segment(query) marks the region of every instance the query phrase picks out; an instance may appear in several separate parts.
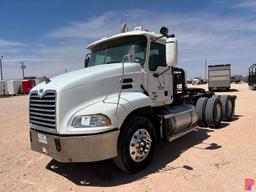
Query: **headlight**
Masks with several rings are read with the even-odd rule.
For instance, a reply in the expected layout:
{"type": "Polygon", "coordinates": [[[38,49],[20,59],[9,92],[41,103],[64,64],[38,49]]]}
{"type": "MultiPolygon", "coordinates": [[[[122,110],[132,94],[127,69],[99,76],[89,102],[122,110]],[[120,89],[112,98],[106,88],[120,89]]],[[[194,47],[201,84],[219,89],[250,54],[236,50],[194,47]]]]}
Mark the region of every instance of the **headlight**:
{"type": "Polygon", "coordinates": [[[92,115],[87,115],[79,116],[75,117],[75,118],[72,123],[72,127],[76,128],[87,127],[94,127],[103,126],[107,126],[111,125],[111,121],[110,118],[105,115],[101,114],[94,114],[92,115]]]}

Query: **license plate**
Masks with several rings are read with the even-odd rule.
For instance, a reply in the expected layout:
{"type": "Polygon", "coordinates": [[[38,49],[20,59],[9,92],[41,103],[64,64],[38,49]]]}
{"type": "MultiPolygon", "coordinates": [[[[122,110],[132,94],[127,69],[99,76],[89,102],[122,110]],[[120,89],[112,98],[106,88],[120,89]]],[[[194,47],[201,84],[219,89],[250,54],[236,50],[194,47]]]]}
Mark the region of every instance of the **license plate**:
{"type": "Polygon", "coordinates": [[[38,142],[45,144],[47,144],[47,139],[46,135],[44,135],[40,133],[37,134],[38,138],[38,142]]]}

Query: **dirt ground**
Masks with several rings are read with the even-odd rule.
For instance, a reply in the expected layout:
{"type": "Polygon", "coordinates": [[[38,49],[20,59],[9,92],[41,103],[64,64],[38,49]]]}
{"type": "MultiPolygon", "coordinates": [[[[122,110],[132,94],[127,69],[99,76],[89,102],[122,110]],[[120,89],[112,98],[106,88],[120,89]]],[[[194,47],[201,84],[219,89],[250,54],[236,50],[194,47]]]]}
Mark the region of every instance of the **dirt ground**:
{"type": "MultiPolygon", "coordinates": [[[[159,191],[163,192],[168,191],[244,191],[244,178],[251,178],[256,179],[256,120],[255,116],[256,112],[256,91],[249,90],[247,84],[232,84],[232,88],[230,92],[219,92],[216,94],[231,94],[239,96],[236,103],[236,117],[231,123],[223,123],[223,127],[218,129],[200,128],[171,143],[161,144],[157,147],[157,152],[150,166],[144,170],[136,174],[129,175],[118,170],[110,160],[94,163],[65,164],[61,164],[46,156],[30,150],[28,130],[28,96],[19,96],[0,99],[0,191],[31,191],[35,192],[90,191],[136,191],[140,192],[159,191]]],[[[256,190],[256,186],[252,189],[256,190]]]]}

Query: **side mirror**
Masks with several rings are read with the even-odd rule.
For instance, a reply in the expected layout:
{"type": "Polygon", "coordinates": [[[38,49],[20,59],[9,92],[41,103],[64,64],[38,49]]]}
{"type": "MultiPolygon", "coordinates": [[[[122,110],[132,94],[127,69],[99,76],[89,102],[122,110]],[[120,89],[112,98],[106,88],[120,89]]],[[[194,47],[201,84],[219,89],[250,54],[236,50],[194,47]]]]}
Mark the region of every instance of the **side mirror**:
{"type": "Polygon", "coordinates": [[[177,65],[178,57],[178,44],[177,40],[173,37],[169,37],[168,39],[167,37],[166,46],[166,63],[168,66],[175,67],[177,65]]]}
{"type": "Polygon", "coordinates": [[[90,59],[90,53],[86,54],[86,56],[84,62],[84,66],[86,69],[89,65],[90,59]]]}

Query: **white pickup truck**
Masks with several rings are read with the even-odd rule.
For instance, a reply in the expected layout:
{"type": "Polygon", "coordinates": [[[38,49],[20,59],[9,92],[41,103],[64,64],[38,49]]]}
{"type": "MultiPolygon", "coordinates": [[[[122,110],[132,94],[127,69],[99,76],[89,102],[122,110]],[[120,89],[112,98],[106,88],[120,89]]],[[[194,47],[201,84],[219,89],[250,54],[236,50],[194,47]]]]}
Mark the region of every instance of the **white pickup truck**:
{"type": "Polygon", "coordinates": [[[235,100],[233,96],[216,96],[212,93],[199,89],[187,89],[184,69],[176,68],[178,56],[177,41],[174,34],[168,35],[168,28],[162,27],[159,35],[139,27],[132,31],[126,31],[123,26],[122,33],[99,40],[89,45],[90,54],[85,58],[85,68],[52,78],[34,87],[30,92],[29,113],[30,140],[32,150],[45,154],[60,162],[85,162],[98,161],[113,158],[116,165],[121,169],[128,172],[136,172],[148,165],[153,156],[157,143],[174,140],[200,126],[218,127],[223,119],[230,120],[234,112],[235,100]]]}

